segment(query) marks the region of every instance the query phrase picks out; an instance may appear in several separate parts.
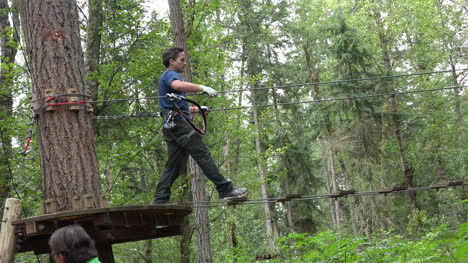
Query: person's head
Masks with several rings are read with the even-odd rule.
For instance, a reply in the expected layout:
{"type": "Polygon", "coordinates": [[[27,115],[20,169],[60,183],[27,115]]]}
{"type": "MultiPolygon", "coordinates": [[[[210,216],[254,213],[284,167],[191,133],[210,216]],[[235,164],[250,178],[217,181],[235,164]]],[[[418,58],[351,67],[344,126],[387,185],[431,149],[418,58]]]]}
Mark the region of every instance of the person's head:
{"type": "Polygon", "coordinates": [[[185,58],[185,53],[183,49],[175,47],[174,47],[165,51],[163,55],[163,63],[166,68],[169,69],[173,70],[179,73],[181,73],[185,71],[185,67],[186,63],[185,58]]]}
{"type": "Polygon", "coordinates": [[[49,240],[49,246],[51,250],[51,255],[56,263],[84,263],[89,260],[94,258],[98,256],[95,246],[94,242],[87,233],[81,226],[77,225],[72,225],[63,227],[55,231],[52,235],[49,240]]]}

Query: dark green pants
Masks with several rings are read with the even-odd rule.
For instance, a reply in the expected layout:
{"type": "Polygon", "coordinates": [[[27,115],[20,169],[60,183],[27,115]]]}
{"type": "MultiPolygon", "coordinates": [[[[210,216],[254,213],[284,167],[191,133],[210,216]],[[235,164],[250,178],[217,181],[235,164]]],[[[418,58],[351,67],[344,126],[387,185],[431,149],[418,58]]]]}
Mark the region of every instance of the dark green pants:
{"type": "Polygon", "coordinates": [[[155,200],[164,202],[169,200],[171,192],[170,189],[174,182],[186,168],[189,154],[195,160],[209,180],[211,180],[216,186],[217,192],[230,192],[233,188],[233,184],[221,175],[211,156],[210,151],[206,144],[204,143],[200,134],[196,132],[183,120],[174,120],[175,127],[171,128],[163,128],[163,133],[167,144],[168,154],[168,161],[157,185],[155,196],[155,200]]]}

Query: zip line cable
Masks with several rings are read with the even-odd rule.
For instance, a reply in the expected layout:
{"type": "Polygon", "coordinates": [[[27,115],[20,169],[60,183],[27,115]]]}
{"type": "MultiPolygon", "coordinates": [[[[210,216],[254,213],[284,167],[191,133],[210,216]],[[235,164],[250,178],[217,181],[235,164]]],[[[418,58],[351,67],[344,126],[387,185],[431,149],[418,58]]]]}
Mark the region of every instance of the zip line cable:
{"type": "MultiPolygon", "coordinates": [[[[369,80],[373,80],[395,78],[415,76],[436,74],[452,72],[452,70],[444,70],[446,71],[441,71],[423,72],[406,74],[386,76],[382,76],[374,77],[353,79],[337,80],[322,82],[312,83],[294,84],[281,86],[269,87],[263,87],[248,89],[241,89],[225,91],[218,91],[218,94],[230,93],[235,92],[248,91],[266,89],[281,89],[293,87],[299,87],[315,85],[325,85],[342,83],[347,82],[352,82],[369,80]]],[[[166,96],[149,96],[151,97],[135,98],[109,99],[90,101],[86,101],[89,103],[95,104],[113,102],[124,102],[128,101],[149,100],[155,100],[160,98],[164,98],[166,96]]],[[[76,94],[65,94],[61,95],[53,96],[56,98],[64,96],[85,97],[89,97],[91,96],[76,94]]],[[[40,101],[51,97],[49,96],[45,96],[32,101],[33,102],[40,101]]],[[[196,93],[189,95],[192,96],[201,95],[204,93],[196,93]]],[[[457,69],[454,71],[467,71],[468,69],[457,69]]]]}
{"type": "Polygon", "coordinates": [[[409,91],[401,92],[385,93],[365,95],[359,96],[355,96],[336,98],[313,100],[306,101],[292,102],[277,103],[264,105],[248,106],[244,106],[229,108],[225,108],[211,109],[211,111],[218,111],[233,110],[240,109],[259,108],[263,108],[275,106],[280,105],[293,105],[302,104],[315,103],[326,102],[337,101],[350,100],[367,98],[378,97],[391,96],[396,95],[411,94],[429,92],[435,91],[448,90],[468,87],[468,86],[451,86],[453,87],[440,88],[421,90],[409,91]]]}
{"type": "MultiPolygon", "coordinates": [[[[313,86],[322,85],[338,84],[341,83],[352,82],[372,80],[387,79],[407,77],[416,76],[428,75],[453,72],[450,70],[446,70],[444,71],[440,71],[424,72],[404,74],[396,75],[382,76],[363,78],[350,79],[329,81],[313,83],[295,84],[285,85],[281,86],[267,87],[263,87],[247,89],[241,89],[225,91],[220,91],[217,93],[226,93],[257,90],[270,89],[283,89],[295,87],[313,86]]],[[[457,69],[454,71],[467,71],[468,69],[457,69]]]]}
{"type": "MultiPolygon", "coordinates": [[[[289,201],[315,200],[326,199],[333,199],[351,196],[366,196],[383,194],[385,196],[392,193],[409,192],[432,190],[438,190],[444,188],[454,188],[459,186],[463,187],[468,186],[468,183],[461,181],[453,181],[445,184],[438,184],[430,186],[416,187],[399,186],[387,189],[363,192],[357,192],[353,190],[343,191],[336,193],[327,194],[307,195],[296,194],[290,196],[273,198],[253,199],[249,200],[240,198],[231,200],[223,200],[207,201],[191,202],[181,203],[184,204],[188,204],[194,208],[203,207],[217,207],[229,205],[249,205],[254,204],[277,203],[281,203],[289,201]]],[[[165,207],[165,204],[161,205],[165,207]]]]}
{"type": "MultiPolygon", "coordinates": [[[[215,108],[210,111],[220,111],[235,110],[244,109],[261,108],[265,108],[279,105],[280,106],[291,105],[304,104],[325,102],[338,101],[350,100],[368,98],[389,96],[420,93],[437,91],[446,90],[458,89],[462,89],[468,86],[451,86],[453,87],[438,88],[422,90],[407,91],[401,92],[385,93],[346,97],[325,99],[304,101],[278,103],[262,105],[250,106],[243,106],[227,108],[215,108]]],[[[115,119],[128,118],[151,117],[160,117],[159,113],[146,113],[142,114],[122,115],[113,115],[105,116],[107,115],[97,116],[93,116],[94,119],[103,120],[115,119]]]]}
{"type": "MultiPolygon", "coordinates": [[[[385,79],[406,77],[436,74],[447,73],[452,72],[452,70],[447,70],[443,71],[424,72],[404,74],[387,76],[383,76],[364,78],[349,79],[341,80],[337,80],[321,82],[313,83],[293,84],[280,86],[268,87],[263,87],[248,89],[240,89],[225,91],[218,91],[218,94],[230,93],[247,91],[269,89],[282,89],[294,87],[300,87],[316,85],[326,85],[350,82],[385,79]]],[[[147,100],[158,99],[166,96],[151,96],[153,97],[137,98],[119,99],[111,100],[113,99],[105,100],[99,100],[90,103],[116,102],[128,101],[143,100],[147,100]]],[[[467,71],[468,69],[457,69],[454,71],[467,71]]],[[[201,95],[204,93],[196,93],[192,95],[201,95]]]]}

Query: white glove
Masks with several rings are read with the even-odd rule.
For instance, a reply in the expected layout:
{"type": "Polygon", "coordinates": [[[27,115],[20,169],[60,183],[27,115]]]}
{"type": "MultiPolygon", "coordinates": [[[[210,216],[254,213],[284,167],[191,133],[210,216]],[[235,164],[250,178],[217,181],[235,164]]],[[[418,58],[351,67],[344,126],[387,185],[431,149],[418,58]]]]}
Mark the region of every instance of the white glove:
{"type": "Polygon", "coordinates": [[[206,106],[202,106],[200,107],[203,114],[206,115],[212,110],[208,107],[206,106]]]}
{"type": "Polygon", "coordinates": [[[217,91],[211,88],[206,86],[200,85],[201,91],[207,94],[211,97],[216,97],[218,95],[217,91]]]}

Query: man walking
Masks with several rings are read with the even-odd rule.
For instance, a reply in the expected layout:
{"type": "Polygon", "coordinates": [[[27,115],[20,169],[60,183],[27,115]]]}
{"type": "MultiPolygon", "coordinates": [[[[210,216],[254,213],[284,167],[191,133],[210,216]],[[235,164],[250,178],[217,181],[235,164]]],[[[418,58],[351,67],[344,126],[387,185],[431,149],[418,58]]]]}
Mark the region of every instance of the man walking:
{"type": "MultiPolygon", "coordinates": [[[[169,48],[163,55],[163,63],[167,70],[160,76],[158,93],[160,97],[159,102],[160,112],[163,119],[163,132],[168,149],[168,160],[158,183],[154,199],[153,204],[163,204],[168,202],[171,194],[170,188],[174,182],[185,169],[189,154],[195,160],[209,180],[214,183],[221,199],[237,198],[246,196],[248,192],[246,188],[235,188],[232,183],[221,175],[211,156],[210,150],[203,141],[201,135],[193,130],[180,116],[175,115],[176,110],[173,105],[166,96],[166,94],[173,93],[185,96],[187,92],[203,92],[212,97],[217,96],[217,91],[209,87],[188,82],[185,82],[179,73],[184,73],[186,64],[184,50],[180,48],[169,48]]],[[[188,104],[182,100],[175,100],[174,102],[182,111],[188,111],[188,104]]]]}

